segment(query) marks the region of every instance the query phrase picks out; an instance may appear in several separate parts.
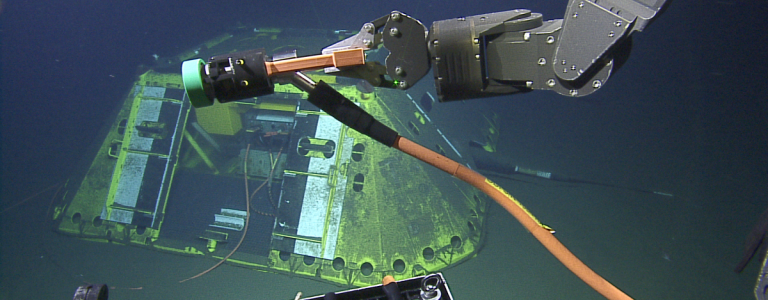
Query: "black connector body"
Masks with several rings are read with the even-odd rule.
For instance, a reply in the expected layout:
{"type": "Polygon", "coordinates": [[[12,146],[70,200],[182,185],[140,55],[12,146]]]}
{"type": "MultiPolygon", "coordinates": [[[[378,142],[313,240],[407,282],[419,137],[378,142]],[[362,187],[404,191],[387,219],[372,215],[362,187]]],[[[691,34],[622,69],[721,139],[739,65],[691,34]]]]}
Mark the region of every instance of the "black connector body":
{"type": "Polygon", "coordinates": [[[308,101],[313,104],[339,121],[353,129],[374,139],[392,148],[399,135],[393,130],[381,123],[354,103],[346,98],[337,91],[321,80],[309,94],[308,101]]]}
{"type": "Polygon", "coordinates": [[[267,59],[264,48],[244,51],[211,57],[206,66],[206,71],[207,77],[203,80],[213,88],[206,90],[206,93],[213,93],[213,95],[208,94],[209,99],[217,98],[221,103],[272,94],[274,91],[274,87],[268,75],[265,63],[267,59]]]}

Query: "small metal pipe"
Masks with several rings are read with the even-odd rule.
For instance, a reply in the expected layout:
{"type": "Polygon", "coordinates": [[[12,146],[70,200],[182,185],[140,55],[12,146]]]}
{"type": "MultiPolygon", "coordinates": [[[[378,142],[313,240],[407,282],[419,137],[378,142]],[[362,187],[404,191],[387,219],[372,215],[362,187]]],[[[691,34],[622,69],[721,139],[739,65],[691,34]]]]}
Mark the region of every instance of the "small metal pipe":
{"type": "Polygon", "coordinates": [[[303,73],[297,70],[291,78],[291,83],[298,88],[308,93],[315,89],[316,84],[313,80],[303,73]]]}

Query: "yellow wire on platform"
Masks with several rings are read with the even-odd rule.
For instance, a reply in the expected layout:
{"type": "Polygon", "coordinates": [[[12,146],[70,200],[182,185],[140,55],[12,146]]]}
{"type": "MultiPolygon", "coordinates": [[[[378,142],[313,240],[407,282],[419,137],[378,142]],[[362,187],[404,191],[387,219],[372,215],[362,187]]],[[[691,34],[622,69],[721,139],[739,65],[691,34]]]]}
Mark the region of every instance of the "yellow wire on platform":
{"type": "Polygon", "coordinates": [[[181,283],[186,282],[186,281],[200,277],[213,270],[222,264],[234,254],[238,249],[242,243],[247,233],[249,223],[250,213],[250,202],[248,182],[247,171],[248,154],[250,148],[250,144],[248,144],[245,154],[243,165],[244,180],[246,200],[246,214],[245,223],[242,236],[238,243],[230,253],[219,262],[210,268],[196,275],[180,281],[178,282],[181,283]]]}

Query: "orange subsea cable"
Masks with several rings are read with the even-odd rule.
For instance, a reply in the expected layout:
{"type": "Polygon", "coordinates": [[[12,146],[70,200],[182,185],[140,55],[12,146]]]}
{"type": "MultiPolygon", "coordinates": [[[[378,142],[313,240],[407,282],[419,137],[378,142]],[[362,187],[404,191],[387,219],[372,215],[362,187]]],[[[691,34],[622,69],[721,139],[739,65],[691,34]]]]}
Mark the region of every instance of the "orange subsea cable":
{"type": "Polygon", "coordinates": [[[480,174],[462,165],[411,141],[398,135],[395,131],[378,121],[369,114],[328,85],[321,81],[316,84],[310,79],[298,72],[293,79],[294,84],[308,91],[308,101],[351,128],[384,144],[393,147],[440,169],[474,186],[491,197],[511,214],[564,265],[588,285],[608,299],[617,300],[633,299],[627,295],[592,270],[581,261],[553,236],[551,229],[541,223],[516,200],[501,188],[480,174]]]}
{"type": "Polygon", "coordinates": [[[591,269],[566,248],[552,233],[550,228],[540,222],[519,202],[500,187],[482,175],[446,157],[405,138],[400,136],[396,141],[393,147],[401,151],[440,169],[470,184],[485,193],[507,210],[511,214],[564,265],[589,286],[608,299],[633,299],[591,269]]]}

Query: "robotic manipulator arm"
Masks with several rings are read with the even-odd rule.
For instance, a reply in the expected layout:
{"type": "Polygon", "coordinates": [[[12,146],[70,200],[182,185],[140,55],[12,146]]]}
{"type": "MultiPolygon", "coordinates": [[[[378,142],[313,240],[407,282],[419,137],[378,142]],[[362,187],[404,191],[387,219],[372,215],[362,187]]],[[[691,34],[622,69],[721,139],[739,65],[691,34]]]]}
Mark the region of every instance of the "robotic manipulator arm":
{"type": "Polygon", "coordinates": [[[569,0],[564,19],[544,21],[541,14],[521,9],[451,19],[434,22],[429,30],[419,21],[403,13],[396,11],[363,25],[359,33],[325,48],[320,55],[301,57],[294,55],[269,58],[262,48],[211,57],[207,63],[200,59],[185,61],[182,65],[183,80],[193,106],[200,107],[213,104],[214,99],[225,102],[273,93],[273,81],[284,81],[298,71],[324,68],[325,72],[340,76],[363,79],[378,87],[408,89],[425,75],[433,65],[436,90],[441,102],[495,96],[541,90],[552,90],[562,95],[585,96],[600,88],[610,76],[611,72],[627,59],[631,45],[631,33],[643,30],[663,9],[670,0],[569,0]],[[384,65],[374,61],[366,61],[364,51],[377,49],[380,45],[390,51],[384,65]]]}

